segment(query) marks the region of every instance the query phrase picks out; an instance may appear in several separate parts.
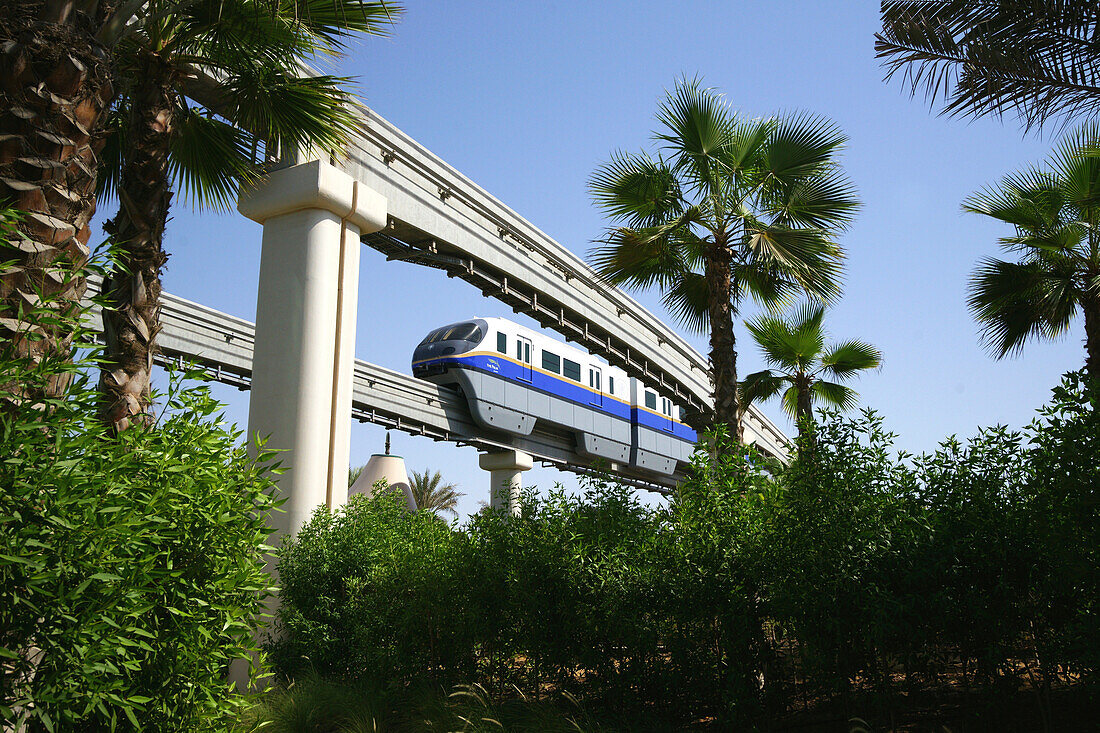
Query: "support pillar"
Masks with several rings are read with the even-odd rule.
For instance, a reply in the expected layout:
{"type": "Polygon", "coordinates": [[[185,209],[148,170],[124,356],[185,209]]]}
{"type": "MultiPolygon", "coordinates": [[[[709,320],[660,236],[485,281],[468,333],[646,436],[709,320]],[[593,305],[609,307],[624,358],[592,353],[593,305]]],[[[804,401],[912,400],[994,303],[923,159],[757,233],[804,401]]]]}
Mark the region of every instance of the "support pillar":
{"type": "Polygon", "coordinates": [[[279,457],[285,471],[277,479],[281,495],[287,498],[283,512],[272,516],[275,544],[283,534],[297,532],[318,505],[337,506],[346,502],[360,238],[364,234],[382,229],[387,221],[386,198],[325,162],[313,161],[272,172],[239,199],[238,211],[264,226],[262,247],[248,429],[249,438],[268,437],[267,448],[283,450],[279,457]]]}
{"type": "Polygon", "coordinates": [[[493,510],[505,509],[514,515],[519,515],[521,508],[522,472],[529,470],[534,466],[532,456],[517,450],[506,450],[498,452],[482,454],[479,458],[479,464],[482,469],[490,472],[490,505],[493,510]]]}

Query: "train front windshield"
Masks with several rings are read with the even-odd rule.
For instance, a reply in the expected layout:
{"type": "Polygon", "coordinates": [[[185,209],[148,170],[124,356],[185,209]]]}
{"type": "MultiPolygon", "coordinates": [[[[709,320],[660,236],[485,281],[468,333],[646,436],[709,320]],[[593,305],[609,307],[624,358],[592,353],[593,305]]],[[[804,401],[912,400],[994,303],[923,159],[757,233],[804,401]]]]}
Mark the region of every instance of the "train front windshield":
{"type": "Polygon", "coordinates": [[[477,343],[482,340],[483,334],[479,324],[472,322],[464,322],[440,328],[432,332],[421,342],[421,346],[442,341],[460,340],[477,343]]]}

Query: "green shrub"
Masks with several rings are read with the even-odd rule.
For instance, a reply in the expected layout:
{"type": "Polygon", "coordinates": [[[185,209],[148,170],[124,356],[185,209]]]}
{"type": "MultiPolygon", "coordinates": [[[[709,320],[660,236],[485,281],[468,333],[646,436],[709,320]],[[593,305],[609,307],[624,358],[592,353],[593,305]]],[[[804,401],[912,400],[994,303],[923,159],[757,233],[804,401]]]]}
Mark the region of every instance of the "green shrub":
{"type": "Polygon", "coordinates": [[[333,513],[321,506],[298,535],[283,542],[278,565],[282,599],[277,626],[279,632],[270,649],[276,669],[290,677],[314,668],[325,674],[362,681],[409,682],[424,678],[446,681],[467,677],[473,672],[472,642],[467,628],[475,612],[468,603],[462,535],[453,533],[446,523],[428,512],[406,513],[400,496],[382,491],[374,501],[357,496],[333,513]]]}
{"type": "Polygon", "coordinates": [[[1095,674],[1100,668],[1100,386],[1087,380],[1085,372],[1069,373],[1055,390],[1052,402],[1040,411],[1039,419],[1028,429],[1030,441],[1030,484],[1027,499],[1027,524],[1034,548],[1028,609],[1037,621],[1035,628],[1035,654],[1044,674],[1051,675],[1056,668],[1067,674],[1095,674]]]}
{"type": "MultiPolygon", "coordinates": [[[[97,367],[86,351],[72,362],[50,357],[36,363],[12,357],[11,341],[0,344],[0,536],[0,707],[4,720],[23,724],[28,730],[95,731],[116,729],[183,730],[212,723],[235,708],[226,673],[230,662],[252,653],[255,618],[262,608],[269,582],[263,568],[268,533],[266,515],[272,506],[264,471],[269,455],[256,462],[239,443],[240,432],[225,426],[207,387],[183,385],[188,374],[175,374],[157,425],[111,437],[96,418],[97,394],[86,375],[97,367]],[[65,374],[75,377],[63,398],[34,403],[20,397],[65,374]]],[[[23,313],[26,320],[59,317],[44,303],[23,313]]],[[[70,321],[82,345],[88,348],[87,333],[70,321]]]]}

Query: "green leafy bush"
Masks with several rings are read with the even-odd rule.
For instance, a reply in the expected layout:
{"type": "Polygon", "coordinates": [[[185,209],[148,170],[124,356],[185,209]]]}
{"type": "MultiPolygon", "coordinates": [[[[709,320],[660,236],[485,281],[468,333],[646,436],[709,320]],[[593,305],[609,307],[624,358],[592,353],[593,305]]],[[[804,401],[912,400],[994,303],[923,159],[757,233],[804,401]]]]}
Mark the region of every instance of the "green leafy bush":
{"type": "MultiPolygon", "coordinates": [[[[235,707],[227,676],[229,663],[254,651],[255,618],[262,609],[269,581],[263,570],[271,485],[264,472],[271,455],[254,461],[240,444],[240,432],[223,425],[218,405],[204,386],[184,386],[188,374],[175,374],[157,425],[111,437],[96,418],[97,392],[86,377],[95,367],[83,327],[69,320],[85,350],[74,361],[50,357],[37,362],[13,357],[10,340],[0,345],[0,585],[0,707],[4,720],[30,730],[95,731],[119,729],[184,730],[215,722],[235,707]],[[34,401],[24,397],[59,376],[73,378],[63,398],[34,401]]],[[[25,322],[60,316],[44,301],[24,311],[25,322]]]]}
{"type": "Polygon", "coordinates": [[[428,512],[406,513],[400,496],[384,491],[373,501],[357,496],[332,514],[322,506],[296,537],[284,540],[278,565],[282,600],[278,618],[279,633],[271,648],[274,665],[285,674],[295,674],[314,667],[323,673],[351,679],[408,682],[423,678],[447,681],[468,676],[473,672],[472,640],[468,630],[475,611],[469,606],[463,536],[452,533],[447,524],[428,512]]]}

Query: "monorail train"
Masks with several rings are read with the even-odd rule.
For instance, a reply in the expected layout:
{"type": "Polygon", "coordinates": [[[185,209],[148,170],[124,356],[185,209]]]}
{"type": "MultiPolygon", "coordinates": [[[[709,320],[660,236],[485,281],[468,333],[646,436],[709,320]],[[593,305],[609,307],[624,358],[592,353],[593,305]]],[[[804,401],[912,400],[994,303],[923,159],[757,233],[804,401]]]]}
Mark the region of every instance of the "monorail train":
{"type": "Polygon", "coordinates": [[[522,436],[531,434],[537,422],[575,433],[579,453],[667,475],[674,474],[678,462],[689,462],[697,440],[696,432],[682,422],[679,408],[625,372],[586,352],[503,318],[477,318],[442,327],[430,332],[415,349],[412,361],[413,376],[438,384],[458,387],[466,398],[473,419],[482,427],[522,436]]]}

